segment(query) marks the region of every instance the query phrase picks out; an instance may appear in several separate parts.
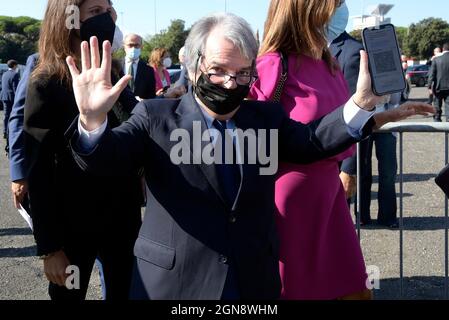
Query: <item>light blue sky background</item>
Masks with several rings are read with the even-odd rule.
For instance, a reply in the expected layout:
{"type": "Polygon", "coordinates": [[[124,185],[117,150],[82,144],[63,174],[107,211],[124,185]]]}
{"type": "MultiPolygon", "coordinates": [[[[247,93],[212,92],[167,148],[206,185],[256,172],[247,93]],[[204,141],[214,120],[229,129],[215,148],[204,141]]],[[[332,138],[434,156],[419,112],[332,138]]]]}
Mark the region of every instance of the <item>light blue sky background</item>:
{"type": "MultiPolygon", "coordinates": [[[[259,29],[262,37],[264,24],[270,0],[113,0],[114,4],[119,15],[118,25],[126,32],[134,32],[144,35],[150,35],[167,27],[173,19],[181,19],[186,21],[187,27],[191,26],[196,20],[205,15],[212,12],[224,11],[226,4],[226,9],[243,17],[248,20],[255,30],[259,29]]],[[[379,3],[394,4],[395,6],[389,14],[394,24],[398,26],[407,26],[428,17],[438,17],[449,20],[449,0],[392,0],[388,1],[356,0],[346,0],[352,16],[368,13],[372,7],[379,3]]],[[[41,19],[43,16],[47,0],[0,0],[0,15],[15,16],[25,15],[41,19]]],[[[352,29],[352,21],[349,22],[348,31],[352,29]]]]}

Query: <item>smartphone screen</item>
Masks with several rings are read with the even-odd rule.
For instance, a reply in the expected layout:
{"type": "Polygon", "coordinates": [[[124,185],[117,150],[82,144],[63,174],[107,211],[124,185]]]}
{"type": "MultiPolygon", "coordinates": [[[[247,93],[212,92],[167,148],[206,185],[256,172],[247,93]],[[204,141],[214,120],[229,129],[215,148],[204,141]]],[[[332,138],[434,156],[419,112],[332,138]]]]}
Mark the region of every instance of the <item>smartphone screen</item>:
{"type": "Polygon", "coordinates": [[[394,93],[401,92],[406,88],[405,77],[403,72],[400,53],[394,26],[390,24],[383,25],[378,28],[367,28],[362,31],[364,46],[369,58],[369,66],[373,87],[373,92],[380,96],[394,93]]]}

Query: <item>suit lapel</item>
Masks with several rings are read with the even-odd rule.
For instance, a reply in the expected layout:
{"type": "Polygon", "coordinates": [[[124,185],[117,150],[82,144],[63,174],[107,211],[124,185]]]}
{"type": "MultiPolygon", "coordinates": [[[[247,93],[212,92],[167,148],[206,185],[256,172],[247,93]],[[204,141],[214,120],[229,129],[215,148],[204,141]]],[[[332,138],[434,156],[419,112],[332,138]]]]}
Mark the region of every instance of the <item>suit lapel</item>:
{"type": "Polygon", "coordinates": [[[219,182],[215,164],[209,165],[205,164],[202,158],[202,152],[204,149],[210,142],[201,140],[201,138],[204,131],[207,130],[207,126],[199,106],[193,96],[192,90],[184,96],[181,101],[176,112],[179,116],[178,121],[178,127],[188,131],[191,139],[188,147],[190,151],[194,165],[198,165],[209,183],[224,204],[227,205],[225,194],[219,182]]]}
{"type": "MultiPolygon", "coordinates": [[[[241,167],[241,183],[239,191],[236,200],[234,204],[234,209],[239,203],[242,194],[247,190],[253,188],[251,185],[252,178],[258,174],[258,165],[252,165],[248,163],[249,156],[248,152],[248,148],[244,147],[243,163],[241,167]]],[[[250,106],[246,106],[244,101],[243,105],[234,117],[236,128],[240,129],[244,131],[251,129],[257,130],[257,115],[252,111],[250,106]]],[[[257,131],[256,133],[256,140],[257,138],[257,131]]]]}
{"type": "Polygon", "coordinates": [[[135,81],[135,87],[137,87],[137,85],[140,79],[142,78],[143,74],[141,74],[145,71],[144,69],[146,68],[141,67],[141,64],[144,64],[140,59],[137,64],[137,67],[135,81]]]}

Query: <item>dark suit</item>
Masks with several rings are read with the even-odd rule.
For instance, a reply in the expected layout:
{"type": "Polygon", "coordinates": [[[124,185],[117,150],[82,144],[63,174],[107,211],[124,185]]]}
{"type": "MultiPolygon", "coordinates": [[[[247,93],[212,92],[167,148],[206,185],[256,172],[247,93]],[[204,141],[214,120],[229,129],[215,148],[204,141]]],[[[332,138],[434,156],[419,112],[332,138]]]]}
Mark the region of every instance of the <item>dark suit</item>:
{"type": "Polygon", "coordinates": [[[19,74],[13,70],[8,70],[3,74],[2,78],[2,82],[1,95],[0,99],[3,102],[5,115],[4,116],[4,126],[3,128],[4,132],[4,136],[7,137],[8,131],[8,126],[10,114],[11,112],[20,78],[19,74]]]}
{"type": "MultiPolygon", "coordinates": [[[[350,92],[353,96],[357,89],[357,83],[359,75],[360,61],[360,50],[364,49],[362,44],[347,33],[347,32],[343,32],[337,39],[333,41],[330,47],[331,53],[338,61],[345,78],[348,84],[350,92]]],[[[352,157],[344,160],[340,170],[350,175],[357,175],[357,156],[356,154],[352,157]]]]}
{"type": "Polygon", "coordinates": [[[23,127],[24,113],[24,109],[27,87],[30,76],[38,60],[38,54],[34,54],[28,58],[26,67],[18,86],[14,103],[9,120],[9,145],[10,167],[10,173],[11,181],[19,181],[27,178],[28,172],[28,168],[26,161],[24,146],[23,127]]]}
{"type": "MultiPolygon", "coordinates": [[[[134,81],[134,95],[143,99],[152,99],[156,97],[156,83],[154,74],[154,70],[144,62],[139,59],[137,66],[137,70],[134,81]]],[[[124,70],[125,73],[128,74],[129,70],[124,70]]],[[[123,66],[125,69],[125,64],[123,61],[123,66]]]]}
{"type": "MultiPolygon", "coordinates": [[[[185,164],[175,165],[170,158],[171,149],[179,143],[170,141],[171,132],[181,128],[193,135],[193,122],[200,123],[203,131],[207,126],[203,115],[191,91],[180,100],[148,100],[138,105],[129,121],[116,129],[108,129],[92,152],[88,154],[77,153],[78,134],[76,122],[66,134],[71,141],[75,159],[80,166],[89,172],[105,175],[130,175],[141,166],[145,167],[149,198],[145,219],[135,246],[136,264],[131,297],[135,299],[218,299],[222,297],[230,261],[235,267],[239,296],[243,299],[277,299],[280,295],[280,287],[278,241],[274,217],[275,207],[274,198],[275,176],[259,175],[260,163],[242,166],[242,180],[235,204],[230,204],[219,181],[215,165],[198,164],[194,165],[185,164]]],[[[238,129],[279,129],[279,159],[285,162],[308,163],[340,153],[357,141],[349,135],[341,108],[329,115],[307,126],[295,122],[287,117],[280,105],[253,101],[244,101],[233,119],[238,129]]],[[[186,149],[191,151],[189,142],[186,149]]]]}
{"type": "Polygon", "coordinates": [[[434,105],[437,110],[437,112],[434,117],[437,121],[441,121],[442,109],[443,102],[448,98],[449,94],[449,52],[444,52],[441,56],[437,57],[433,60],[431,70],[429,76],[429,89],[432,89],[435,95],[434,105]]]}
{"type": "MultiPolygon", "coordinates": [[[[140,177],[136,175],[125,177],[100,177],[82,171],[73,160],[64,133],[78,114],[75,98],[72,90],[60,84],[58,80],[49,77],[33,78],[29,83],[24,110],[24,135],[27,164],[30,168],[28,177],[30,206],[34,227],[34,235],[37,246],[37,255],[43,255],[63,249],[71,264],[79,266],[81,277],[81,290],[69,290],[50,283],[49,290],[50,297],[55,300],[83,300],[86,294],[92,268],[96,257],[101,259],[105,276],[107,299],[127,299],[128,295],[134,258],[133,248],[141,222],[141,212],[142,194],[140,177]]],[[[137,102],[130,92],[126,89],[120,97],[119,102],[108,115],[112,125],[117,125],[126,118],[125,115],[133,109],[137,102]]]]}

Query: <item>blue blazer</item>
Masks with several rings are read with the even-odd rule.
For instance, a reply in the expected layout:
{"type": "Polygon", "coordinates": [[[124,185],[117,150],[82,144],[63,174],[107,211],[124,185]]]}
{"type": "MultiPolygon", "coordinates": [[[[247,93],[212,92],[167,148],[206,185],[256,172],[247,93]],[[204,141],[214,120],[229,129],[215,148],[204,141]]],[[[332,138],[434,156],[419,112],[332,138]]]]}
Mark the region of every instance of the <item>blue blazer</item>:
{"type": "MultiPolygon", "coordinates": [[[[356,92],[360,66],[360,50],[364,49],[362,44],[351,36],[346,32],[344,32],[331,44],[330,49],[333,56],[337,59],[339,63],[352,95],[356,92]]],[[[343,161],[341,168],[342,171],[353,176],[357,174],[357,165],[356,154],[354,156],[343,161]]]]}
{"type": "Polygon", "coordinates": [[[12,70],[8,70],[3,74],[2,78],[2,82],[1,95],[0,100],[7,103],[13,103],[17,88],[20,78],[19,74],[16,72],[12,70]]]}
{"type": "MultiPolygon", "coordinates": [[[[275,175],[267,176],[260,175],[260,169],[265,166],[257,160],[255,164],[243,164],[241,185],[235,203],[228,203],[214,165],[200,164],[174,164],[170,156],[174,147],[179,146],[179,141],[170,141],[173,130],[181,129],[192,137],[199,130],[200,135],[207,127],[203,114],[191,91],[180,100],[158,99],[143,101],[136,107],[129,121],[114,129],[107,129],[96,147],[89,153],[83,153],[78,147],[77,120],[65,134],[70,142],[75,160],[81,168],[96,175],[113,176],[130,175],[141,167],[145,168],[149,199],[144,222],[135,246],[134,252],[137,258],[131,293],[131,299],[178,300],[216,300],[221,298],[228,270],[228,261],[233,261],[237,270],[241,299],[262,300],[279,298],[281,290],[278,241],[274,217],[275,207],[274,197],[275,175]]],[[[233,119],[237,128],[242,130],[255,129],[279,130],[279,161],[299,163],[308,163],[340,153],[357,141],[349,135],[343,116],[343,107],[307,126],[289,119],[280,105],[268,102],[244,101],[233,119]]],[[[191,149],[190,139],[185,143],[190,161],[197,158],[198,153],[191,149]]],[[[245,143],[244,150],[246,160],[249,151],[245,143]]],[[[265,147],[269,149],[273,142],[267,141],[265,147]]],[[[369,134],[371,130],[367,124],[365,134],[369,134]]],[[[205,147],[208,142],[200,142],[200,147],[205,147]]]]}
{"type": "Polygon", "coordinates": [[[28,58],[25,70],[18,85],[14,102],[10,116],[9,125],[9,140],[10,172],[11,181],[15,181],[22,180],[27,178],[27,167],[24,147],[23,132],[24,110],[28,80],[37,63],[39,57],[37,53],[28,58]]]}

